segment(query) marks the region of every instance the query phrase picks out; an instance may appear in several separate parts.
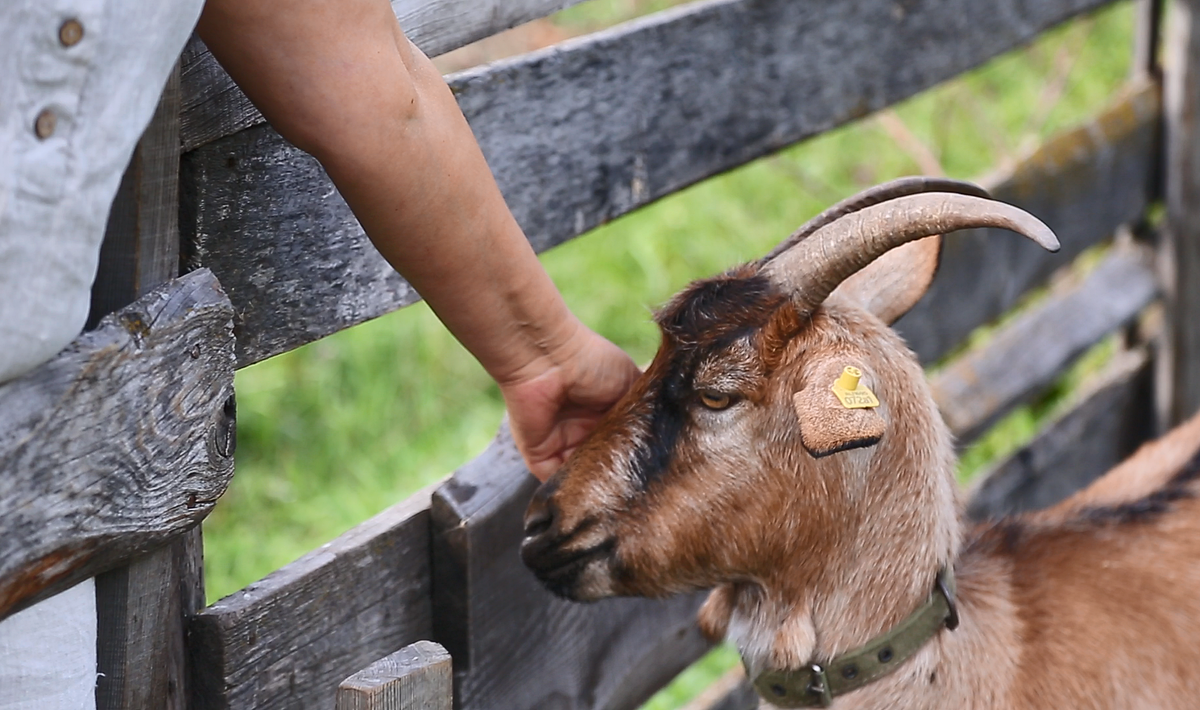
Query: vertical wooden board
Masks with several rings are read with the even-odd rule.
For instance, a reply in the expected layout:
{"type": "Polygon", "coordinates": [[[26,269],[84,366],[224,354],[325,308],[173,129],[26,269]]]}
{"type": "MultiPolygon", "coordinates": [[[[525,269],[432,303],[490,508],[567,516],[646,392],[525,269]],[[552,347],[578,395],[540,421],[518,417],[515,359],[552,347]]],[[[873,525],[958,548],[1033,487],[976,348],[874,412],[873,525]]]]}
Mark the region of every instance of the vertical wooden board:
{"type": "Polygon", "coordinates": [[[970,497],[967,515],[977,520],[1048,507],[1086,486],[1129,455],[1154,434],[1152,407],[1152,371],[1147,354],[1141,351],[1131,351],[1121,354],[1099,381],[1094,383],[1076,406],[1050,424],[1031,442],[981,476],[970,497]]]}
{"type": "Polygon", "coordinates": [[[185,644],[186,619],[203,606],[202,556],[200,530],[199,525],[167,545],[136,560],[128,566],[96,577],[97,611],[104,622],[98,644],[97,708],[163,708],[167,710],[185,710],[190,707],[188,695],[190,689],[185,644]]]}
{"type": "Polygon", "coordinates": [[[450,655],[438,644],[428,641],[417,641],[374,663],[343,681],[338,687],[335,710],[452,710],[452,664],[450,655]]]}
{"type": "MultiPolygon", "coordinates": [[[[186,667],[183,656],[184,618],[199,607],[184,607],[193,598],[182,591],[196,582],[179,577],[201,566],[182,557],[197,554],[198,547],[177,540],[126,567],[99,576],[96,583],[98,624],[97,708],[183,707],[186,702],[186,667]]],[[[171,72],[153,117],[136,148],[116,196],[101,251],[96,280],[93,285],[88,327],[94,327],[104,315],[128,304],[151,289],[179,274],[179,246],[180,66],[171,72]]]]}
{"type": "Polygon", "coordinates": [[[614,710],[633,709],[709,648],[697,630],[694,617],[703,595],[684,595],[665,601],[612,599],[590,604],[568,602],[550,595],[518,558],[524,510],[538,482],[527,471],[505,429],[484,454],[460,470],[433,496],[434,638],[447,648],[455,660],[455,706],[462,709],[489,708],[556,710],[595,708],[614,710]]]}
{"type": "Polygon", "coordinates": [[[1166,137],[1165,178],[1167,222],[1160,248],[1161,275],[1164,287],[1167,318],[1157,377],[1158,411],[1165,427],[1181,422],[1200,407],[1200,1],[1180,0],[1173,3],[1171,21],[1168,26],[1164,108],[1166,137]]]}
{"type": "Polygon", "coordinates": [[[1081,126],[1053,138],[1006,173],[985,182],[995,198],[1020,206],[1046,222],[1057,233],[1063,248],[1053,255],[1005,230],[969,230],[953,234],[944,241],[940,269],[928,293],[895,326],[925,364],[935,361],[957,346],[973,329],[1005,313],[1029,288],[1039,285],[1084,249],[1112,234],[1119,225],[1139,219],[1151,202],[1159,139],[1160,93],[1156,83],[1144,80],[1129,85],[1102,114],[1081,126]]]}
{"type": "Polygon", "coordinates": [[[1134,80],[1161,76],[1161,67],[1159,59],[1161,44],[1163,9],[1164,0],[1135,0],[1135,31],[1131,71],[1131,76],[1134,80]]]}
{"type": "Polygon", "coordinates": [[[193,685],[191,701],[195,710],[273,710],[333,707],[338,683],[379,658],[415,641],[431,638],[429,530],[429,489],[387,510],[265,578],[209,606],[191,619],[187,635],[193,685]]]}
{"type": "Polygon", "coordinates": [[[185,617],[196,611],[185,606],[195,598],[183,594],[181,575],[187,571],[179,566],[174,542],[136,560],[128,566],[98,576],[96,580],[97,611],[101,621],[98,651],[97,708],[186,708],[186,664],[183,650],[185,617]]]}

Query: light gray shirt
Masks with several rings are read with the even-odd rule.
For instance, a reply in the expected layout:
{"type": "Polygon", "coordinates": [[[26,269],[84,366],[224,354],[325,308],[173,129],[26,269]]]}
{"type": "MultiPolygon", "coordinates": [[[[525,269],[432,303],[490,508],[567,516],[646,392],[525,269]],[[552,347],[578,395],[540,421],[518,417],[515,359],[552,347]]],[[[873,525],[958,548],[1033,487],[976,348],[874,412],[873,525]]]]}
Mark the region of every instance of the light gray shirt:
{"type": "Polygon", "coordinates": [[[0,4],[0,289],[0,383],[19,375],[53,356],[77,335],[85,322],[100,246],[110,205],[133,149],[151,117],[166,80],[199,15],[204,0],[3,0],[0,4]]]}

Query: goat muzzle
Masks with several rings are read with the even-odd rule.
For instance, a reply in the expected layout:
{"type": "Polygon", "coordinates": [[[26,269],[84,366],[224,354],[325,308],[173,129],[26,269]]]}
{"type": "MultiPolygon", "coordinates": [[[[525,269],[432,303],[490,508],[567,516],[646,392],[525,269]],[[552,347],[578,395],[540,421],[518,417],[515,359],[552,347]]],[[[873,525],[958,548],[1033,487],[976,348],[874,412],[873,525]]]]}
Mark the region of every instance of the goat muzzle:
{"type": "Polygon", "coordinates": [[[550,591],[561,597],[577,601],[587,601],[610,595],[604,573],[615,552],[616,539],[596,535],[596,518],[587,518],[568,530],[562,530],[562,518],[553,500],[553,494],[557,488],[552,479],[537,490],[525,515],[525,537],[521,546],[521,556],[524,563],[550,591]]]}

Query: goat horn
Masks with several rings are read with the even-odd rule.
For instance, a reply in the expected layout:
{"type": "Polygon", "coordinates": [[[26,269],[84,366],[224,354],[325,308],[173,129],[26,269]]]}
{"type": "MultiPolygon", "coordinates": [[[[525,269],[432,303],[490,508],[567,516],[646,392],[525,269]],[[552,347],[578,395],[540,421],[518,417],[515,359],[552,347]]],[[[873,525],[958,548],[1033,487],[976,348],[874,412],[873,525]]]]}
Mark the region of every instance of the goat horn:
{"type": "Polygon", "coordinates": [[[760,263],[760,272],[793,293],[793,299],[802,311],[813,312],[841,282],[891,249],[921,238],[968,228],[991,227],[1005,228],[1027,237],[1049,251],[1058,251],[1059,243],[1052,231],[1033,215],[1008,204],[967,194],[937,192],[903,196],[872,205],[847,214],[821,227],[786,250],[760,263]]]}
{"type": "Polygon", "coordinates": [[[809,220],[759,261],[764,264],[790,248],[819,229],[847,215],[873,205],[909,195],[932,192],[953,193],[989,198],[988,191],[974,183],[946,178],[921,176],[905,176],[867,189],[832,206],[809,220]]]}

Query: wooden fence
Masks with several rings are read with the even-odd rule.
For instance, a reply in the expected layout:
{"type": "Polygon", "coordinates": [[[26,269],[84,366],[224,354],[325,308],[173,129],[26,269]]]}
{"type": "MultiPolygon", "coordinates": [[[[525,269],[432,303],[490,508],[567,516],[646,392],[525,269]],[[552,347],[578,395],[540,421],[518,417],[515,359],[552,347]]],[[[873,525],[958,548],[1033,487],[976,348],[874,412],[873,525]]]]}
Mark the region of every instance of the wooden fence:
{"type": "MultiPolygon", "coordinates": [[[[535,486],[506,434],[447,479],[244,589],[204,609],[198,526],[232,477],[235,423],[232,371],[412,303],[418,296],[375,252],[317,162],[280,139],[193,38],[123,181],[109,226],[93,303],[95,327],[49,364],[0,388],[0,619],[92,575],[99,575],[101,708],[286,708],[447,707],[450,673],[440,644],[452,657],[454,708],[634,708],[708,649],[693,623],[700,595],[666,601],[614,600],[583,606],[554,599],[524,569],[517,554],[523,509],[535,486]]],[[[989,181],[993,194],[1041,216],[1063,241],[1060,255],[981,230],[950,235],[932,292],[897,326],[927,364],[954,350],[976,326],[994,321],[1081,251],[1124,232],[1097,267],[999,327],[987,346],[953,360],[933,377],[934,393],[959,441],[969,443],[1006,412],[1045,391],[1080,354],[1112,333],[1124,334],[1118,356],[1034,441],[992,469],[972,494],[970,514],[982,516],[1046,505],[1084,484],[1200,403],[1200,0],[1176,0],[1168,27],[1166,71],[1158,70],[1159,3],[1140,0],[1134,75],[1108,108],[989,181]],[[1167,208],[1161,229],[1150,226],[1146,211],[1162,198],[1167,208]]],[[[547,49],[457,74],[449,80],[510,205],[539,252],[678,189],[903,100],[1020,45],[1068,19],[1108,4],[1105,0],[849,0],[701,0],[547,49]]],[[[572,4],[577,0],[398,0],[392,5],[410,36],[431,56],[572,4]]],[[[709,710],[751,707],[754,696],[732,676],[699,700],[709,710]]]]}

